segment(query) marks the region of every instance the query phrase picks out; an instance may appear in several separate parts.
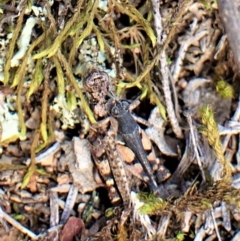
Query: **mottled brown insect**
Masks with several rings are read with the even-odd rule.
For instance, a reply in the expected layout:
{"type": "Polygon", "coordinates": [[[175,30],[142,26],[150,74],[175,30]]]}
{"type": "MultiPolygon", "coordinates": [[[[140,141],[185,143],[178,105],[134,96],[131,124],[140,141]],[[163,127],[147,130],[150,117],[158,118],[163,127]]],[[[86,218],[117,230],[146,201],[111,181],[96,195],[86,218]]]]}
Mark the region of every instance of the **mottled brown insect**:
{"type": "Polygon", "coordinates": [[[132,183],[132,178],[129,178],[129,173],[141,180],[149,184],[153,191],[157,190],[157,186],[156,177],[159,182],[164,180],[169,177],[170,173],[160,163],[156,164],[156,157],[151,166],[143,147],[141,137],[139,134],[140,128],[130,114],[130,108],[129,103],[123,111],[121,107],[124,101],[113,100],[109,98],[110,79],[104,71],[93,69],[85,75],[84,84],[84,88],[90,104],[94,111],[96,119],[104,117],[106,118],[100,121],[92,127],[88,138],[92,145],[92,156],[99,171],[104,180],[109,191],[109,196],[113,203],[119,201],[118,191],[126,207],[130,202],[130,195],[132,183]],[[124,155],[121,152],[122,148],[119,148],[119,144],[117,144],[117,132],[121,135],[125,141],[126,147],[124,148],[130,147],[133,153],[135,164],[125,163],[124,155]],[[155,177],[153,170],[161,173],[155,177]],[[114,183],[117,185],[118,193],[114,187],[114,183]],[[114,117],[108,117],[109,112],[114,117]],[[117,116],[115,111],[120,111],[117,116]],[[127,127],[127,133],[125,130],[127,127]]]}
{"type": "Polygon", "coordinates": [[[107,73],[103,71],[93,68],[84,75],[83,82],[84,90],[87,96],[90,105],[93,109],[94,113],[97,117],[102,117],[107,116],[106,107],[105,109],[106,100],[106,96],[108,95],[110,84],[110,79],[107,73]]]}
{"type": "Polygon", "coordinates": [[[152,190],[152,191],[156,191],[158,187],[151,167],[149,162],[147,158],[146,152],[144,150],[139,132],[139,127],[135,121],[130,113],[129,109],[129,105],[130,106],[128,102],[124,100],[125,101],[118,101],[114,103],[110,111],[111,115],[118,120],[118,130],[121,135],[126,143],[126,145],[130,147],[130,148],[136,155],[136,156],[142,165],[150,180],[149,179],[149,184],[152,190]]]}
{"type": "Polygon", "coordinates": [[[130,185],[129,185],[122,158],[121,157],[116,149],[116,145],[115,134],[112,127],[113,123],[111,123],[110,118],[107,118],[95,125],[90,132],[88,138],[92,145],[91,150],[94,161],[101,175],[105,182],[108,189],[108,194],[111,201],[114,204],[119,202],[121,197],[125,206],[128,206],[130,199],[130,185]],[[115,182],[119,192],[119,195],[117,191],[114,186],[115,182]]]}
{"type": "Polygon", "coordinates": [[[123,161],[116,149],[116,135],[113,130],[109,130],[106,135],[104,139],[104,147],[105,147],[112,173],[118,189],[123,201],[123,203],[125,207],[129,206],[130,200],[130,195],[131,189],[130,184],[128,179],[123,161]]]}

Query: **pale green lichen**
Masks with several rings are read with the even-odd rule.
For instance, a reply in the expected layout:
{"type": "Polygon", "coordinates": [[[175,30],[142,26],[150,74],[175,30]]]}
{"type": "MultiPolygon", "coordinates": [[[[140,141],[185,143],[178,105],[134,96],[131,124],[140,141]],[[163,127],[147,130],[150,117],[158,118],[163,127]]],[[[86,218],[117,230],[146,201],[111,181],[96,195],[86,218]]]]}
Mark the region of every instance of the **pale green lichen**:
{"type": "Polygon", "coordinates": [[[61,128],[64,129],[70,128],[70,129],[74,128],[75,125],[81,123],[81,117],[77,112],[77,107],[76,105],[74,109],[72,105],[70,108],[64,96],[60,95],[56,97],[55,96],[53,103],[50,107],[50,110],[54,111],[58,118],[61,120],[62,124],[61,128]]]}
{"type": "Polygon", "coordinates": [[[0,115],[1,131],[1,135],[0,144],[3,144],[16,141],[19,137],[21,137],[19,130],[19,122],[18,115],[14,109],[13,103],[13,99],[14,99],[17,97],[15,96],[8,95],[7,100],[1,103],[0,108],[0,115]]]}
{"type": "MultiPolygon", "coordinates": [[[[84,41],[83,42],[80,49],[79,50],[78,58],[79,62],[74,69],[74,74],[77,75],[82,76],[82,73],[84,73],[86,68],[88,69],[95,68],[103,70],[108,73],[109,77],[116,78],[116,72],[114,62],[111,67],[112,68],[106,68],[106,63],[107,59],[105,53],[99,50],[99,47],[97,43],[97,39],[94,37],[84,41]]],[[[113,55],[115,50],[116,49],[112,48],[111,47],[111,51],[113,55]]]]}
{"type": "Polygon", "coordinates": [[[24,57],[29,46],[30,41],[31,39],[32,31],[34,27],[39,21],[39,19],[37,18],[31,17],[29,18],[28,18],[25,25],[17,42],[18,48],[19,48],[18,52],[16,52],[11,60],[11,67],[14,67],[19,66],[20,62],[20,60],[24,57]]]}
{"type": "Polygon", "coordinates": [[[108,8],[108,1],[106,0],[99,0],[99,3],[98,8],[103,10],[103,11],[107,12],[108,8]]]}

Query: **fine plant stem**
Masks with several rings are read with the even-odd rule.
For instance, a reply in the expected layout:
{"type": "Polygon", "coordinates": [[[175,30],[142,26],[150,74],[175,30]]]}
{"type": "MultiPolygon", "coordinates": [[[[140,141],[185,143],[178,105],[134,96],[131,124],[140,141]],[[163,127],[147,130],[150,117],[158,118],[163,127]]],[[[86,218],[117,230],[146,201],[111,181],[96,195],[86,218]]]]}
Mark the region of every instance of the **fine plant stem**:
{"type": "Polygon", "coordinates": [[[199,154],[197,145],[197,141],[195,137],[193,124],[192,123],[192,119],[191,114],[190,112],[186,112],[184,113],[187,119],[188,124],[189,124],[191,136],[193,146],[194,150],[194,153],[197,160],[197,162],[199,166],[202,176],[204,183],[206,180],[206,179],[202,164],[199,154]]]}
{"type": "MultiPolygon", "coordinates": [[[[161,53],[160,60],[160,68],[162,79],[162,86],[164,94],[166,105],[166,107],[168,115],[173,131],[178,138],[183,138],[183,134],[178,122],[176,115],[174,111],[173,101],[172,100],[170,88],[170,71],[167,63],[167,59],[165,51],[164,52],[164,48],[161,53]]],[[[164,33],[161,20],[162,19],[160,13],[159,8],[160,10],[160,5],[159,0],[152,0],[153,11],[154,15],[154,23],[155,29],[157,36],[157,43],[159,47],[164,45],[164,41],[166,38],[166,36],[164,36],[164,33]]]]}

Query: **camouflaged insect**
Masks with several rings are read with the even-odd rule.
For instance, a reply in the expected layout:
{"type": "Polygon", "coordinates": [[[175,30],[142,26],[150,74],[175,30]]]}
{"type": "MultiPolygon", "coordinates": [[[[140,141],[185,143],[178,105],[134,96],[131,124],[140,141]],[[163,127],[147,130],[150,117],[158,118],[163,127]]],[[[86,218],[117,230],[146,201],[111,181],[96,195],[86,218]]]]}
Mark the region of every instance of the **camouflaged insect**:
{"type": "Polygon", "coordinates": [[[129,205],[130,199],[130,195],[132,183],[131,182],[132,178],[129,178],[129,173],[149,184],[153,191],[157,191],[157,181],[159,182],[161,182],[170,176],[169,171],[159,162],[154,153],[152,146],[150,147],[152,160],[149,161],[146,153],[143,147],[140,134],[139,133],[141,130],[129,112],[129,104],[126,108],[128,118],[124,117],[122,122],[112,113],[117,110],[120,110],[118,104],[124,101],[115,101],[110,99],[107,104],[108,91],[110,87],[110,81],[108,75],[103,71],[93,69],[92,72],[88,72],[84,79],[84,87],[91,106],[94,110],[95,118],[106,117],[106,118],[92,127],[88,138],[92,145],[92,155],[96,165],[108,188],[110,200],[114,203],[118,202],[120,198],[118,195],[119,192],[125,206],[129,205]],[[126,143],[126,147],[130,147],[136,156],[126,163],[125,164],[126,158],[122,152],[116,138],[117,133],[124,134],[123,128],[120,124],[127,125],[126,120],[129,125],[134,127],[135,144],[135,146],[131,146],[127,139],[126,143]],[[116,125],[111,117],[106,116],[109,111],[118,121],[116,125]],[[114,188],[114,182],[116,184],[118,191],[114,188]],[[101,112],[99,116],[99,105],[101,108],[101,112]],[[156,182],[155,175],[157,178],[156,182]]]}
{"type": "Polygon", "coordinates": [[[110,79],[107,73],[103,71],[93,68],[86,73],[83,79],[84,92],[85,92],[88,99],[90,105],[93,109],[94,114],[98,117],[103,117],[107,116],[107,111],[105,107],[106,99],[110,86],[110,79]]]}
{"type": "Polygon", "coordinates": [[[122,159],[119,155],[116,149],[115,145],[115,133],[111,129],[111,124],[108,118],[103,120],[96,125],[95,124],[93,128],[90,132],[88,138],[92,145],[91,150],[94,161],[97,167],[100,174],[104,180],[108,189],[108,194],[110,199],[113,204],[120,202],[120,197],[115,187],[114,188],[115,181],[118,188],[118,190],[123,200],[124,205],[126,206],[129,204],[130,196],[130,188],[125,172],[122,159]]]}
{"type": "MultiPolygon", "coordinates": [[[[126,176],[121,157],[119,156],[117,151],[115,147],[115,141],[114,134],[111,129],[111,124],[107,118],[92,126],[88,138],[92,145],[91,150],[94,161],[101,175],[105,182],[108,189],[108,194],[111,201],[114,204],[120,201],[120,197],[114,185],[115,181],[118,187],[118,190],[123,200],[124,205],[128,205],[130,198],[130,188],[126,176]],[[114,177],[113,180],[112,173],[114,177]]],[[[96,118],[98,119],[103,117],[107,117],[107,110],[105,107],[106,101],[106,97],[108,93],[110,86],[110,80],[108,74],[105,72],[94,68],[87,72],[83,79],[84,79],[84,91],[85,91],[89,101],[89,103],[94,112],[96,118]]]]}
{"type": "Polygon", "coordinates": [[[126,143],[126,145],[130,147],[131,150],[135,153],[138,160],[139,160],[143,167],[149,178],[149,184],[151,187],[152,191],[156,191],[158,187],[156,180],[149,162],[147,158],[146,152],[144,150],[139,132],[139,127],[135,121],[130,113],[129,108],[130,106],[128,102],[124,100],[120,101],[114,101],[112,105],[110,110],[110,114],[118,121],[118,130],[121,135],[126,143]]]}

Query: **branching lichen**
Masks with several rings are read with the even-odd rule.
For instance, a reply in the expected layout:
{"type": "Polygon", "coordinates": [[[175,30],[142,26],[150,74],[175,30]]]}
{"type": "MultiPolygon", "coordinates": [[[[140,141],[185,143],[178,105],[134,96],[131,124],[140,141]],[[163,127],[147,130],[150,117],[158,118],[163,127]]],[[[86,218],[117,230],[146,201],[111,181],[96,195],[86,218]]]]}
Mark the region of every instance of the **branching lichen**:
{"type": "Polygon", "coordinates": [[[25,0],[25,3],[23,8],[22,9],[18,19],[17,24],[13,33],[12,39],[10,44],[9,47],[6,58],[6,61],[4,69],[4,83],[5,85],[8,84],[10,75],[11,61],[14,51],[15,45],[17,41],[19,34],[22,28],[23,19],[25,14],[26,4],[27,1],[25,0]]]}
{"type": "Polygon", "coordinates": [[[33,137],[33,141],[31,147],[31,163],[26,174],[25,174],[21,187],[22,189],[26,187],[29,183],[31,178],[35,172],[36,170],[36,164],[35,155],[36,157],[35,153],[37,152],[35,152],[38,145],[38,143],[40,135],[39,131],[36,131],[33,137]]]}
{"type": "Polygon", "coordinates": [[[118,9],[119,9],[121,13],[123,13],[127,15],[132,19],[141,25],[144,29],[146,33],[150,39],[153,47],[156,45],[156,37],[153,30],[148,22],[146,21],[138,10],[130,4],[128,3],[120,3],[114,0],[113,1],[113,2],[118,9]]]}
{"type": "MultiPolygon", "coordinates": [[[[31,6],[35,3],[22,1],[24,8],[15,15],[12,26],[5,31],[10,40],[10,44],[6,43],[7,55],[1,54],[1,61],[5,63],[3,83],[17,89],[16,107],[13,111],[17,110],[18,116],[14,121],[14,135],[0,143],[6,145],[12,141],[28,138],[30,133],[35,131],[31,148],[31,164],[23,180],[22,188],[26,187],[33,176],[38,174],[35,163],[35,154],[47,146],[55,140],[55,127],[63,130],[76,127],[77,122],[83,129],[84,123],[81,115],[84,111],[91,123],[96,122],[92,111],[89,107],[81,87],[81,82],[89,69],[98,68],[108,73],[116,90],[117,95],[130,96],[133,88],[138,88],[140,93],[140,100],[148,99],[151,104],[158,106],[162,116],[166,121],[166,108],[173,131],[177,137],[182,138],[183,134],[176,117],[181,111],[174,109],[173,102],[177,106],[177,101],[172,101],[172,89],[181,94],[181,90],[188,89],[183,85],[174,86],[177,83],[170,83],[170,65],[175,65],[174,79],[184,78],[184,84],[189,84],[187,79],[192,73],[185,74],[182,67],[187,57],[191,59],[190,51],[192,46],[199,49],[204,45],[207,28],[202,31],[200,35],[195,35],[196,39],[190,39],[183,50],[189,50],[180,52],[179,63],[174,62],[173,56],[168,53],[168,46],[171,41],[175,50],[170,51],[176,55],[176,48],[181,44],[177,39],[186,33],[181,32],[177,38],[179,29],[185,20],[188,5],[192,0],[173,1],[171,5],[178,1],[179,7],[175,7],[176,12],[163,23],[160,14],[160,2],[154,0],[143,3],[112,0],[106,1],[79,1],[55,1],[53,5],[66,6],[70,3],[75,5],[70,7],[70,11],[60,13],[52,9],[51,3],[42,1],[38,6],[31,6]],[[17,52],[17,45],[23,27],[33,20],[28,32],[27,44],[17,61],[21,61],[21,65],[11,66],[11,61],[17,52]],[[37,102],[40,106],[41,113],[37,117],[42,121],[36,121],[35,126],[26,128],[25,122],[27,118],[32,119],[32,111],[39,96],[42,100],[37,102]],[[165,98],[165,108],[161,102],[161,95],[162,91],[165,98]],[[153,15],[155,19],[154,30],[152,26],[153,15]],[[156,9],[151,9],[151,2],[156,9]],[[35,14],[40,10],[42,15],[35,14]],[[10,32],[13,28],[12,38],[10,32]],[[51,26],[47,30],[46,25],[51,26]],[[62,19],[63,23],[59,24],[62,19]]],[[[174,213],[177,217],[176,222],[183,218],[183,214],[186,210],[195,214],[201,213],[208,209],[213,207],[216,200],[222,200],[239,207],[239,191],[231,187],[230,183],[231,175],[230,165],[225,159],[216,124],[211,109],[207,107],[202,109],[202,121],[205,127],[203,131],[207,138],[225,172],[225,177],[219,182],[211,183],[205,182],[206,186],[202,187],[199,183],[194,183],[181,197],[175,197],[164,200],[151,194],[138,194],[138,200],[132,206],[137,217],[131,226],[142,224],[150,235],[159,233],[151,222],[160,219],[167,213],[170,217],[174,213]],[[156,219],[151,220],[149,215],[157,215],[156,219]]],[[[129,234],[127,224],[121,220],[118,224],[118,233],[114,236],[119,240],[127,240],[129,234]]],[[[222,96],[233,97],[233,92],[231,86],[222,81],[216,84],[217,90],[222,96]]],[[[191,26],[197,26],[202,20],[196,18],[186,23],[191,26]]],[[[184,234],[173,232],[176,241],[184,239],[184,234]]],[[[0,169],[12,168],[2,165],[0,169]]],[[[168,188],[168,182],[162,186],[168,188]]],[[[16,166],[18,171],[23,166],[16,166]]],[[[164,1],[161,6],[170,1],[164,1]]]]}
{"type": "Polygon", "coordinates": [[[87,115],[91,123],[96,123],[96,121],[92,112],[88,105],[82,92],[78,84],[73,75],[70,67],[65,58],[61,53],[62,52],[58,51],[58,56],[57,54],[58,59],[62,64],[66,71],[67,78],[68,78],[71,84],[72,84],[81,100],[83,109],[87,115]]]}
{"type": "Polygon", "coordinates": [[[27,93],[27,98],[29,101],[30,96],[38,89],[41,84],[44,78],[43,72],[43,68],[42,61],[40,58],[39,60],[37,60],[35,69],[32,79],[29,89],[27,93]]]}
{"type": "MultiPolygon", "coordinates": [[[[54,55],[58,50],[62,44],[65,39],[67,38],[69,31],[72,26],[76,21],[79,17],[82,3],[84,1],[80,0],[78,1],[77,10],[73,16],[68,22],[65,27],[57,37],[51,46],[45,50],[39,53],[32,57],[35,59],[43,58],[43,57],[47,56],[48,58],[54,55]]],[[[90,0],[89,2],[91,2],[90,0]]]]}
{"type": "MultiPolygon", "coordinates": [[[[23,86],[25,79],[26,67],[28,59],[28,58],[36,46],[38,46],[45,38],[45,34],[42,34],[39,38],[34,41],[29,48],[25,56],[21,65],[16,72],[13,80],[12,87],[18,86],[17,87],[17,110],[19,118],[19,122],[20,130],[22,138],[25,138],[26,133],[26,129],[23,111],[22,109],[21,98],[23,86]]],[[[50,31],[49,29],[48,34],[50,31]]]]}

